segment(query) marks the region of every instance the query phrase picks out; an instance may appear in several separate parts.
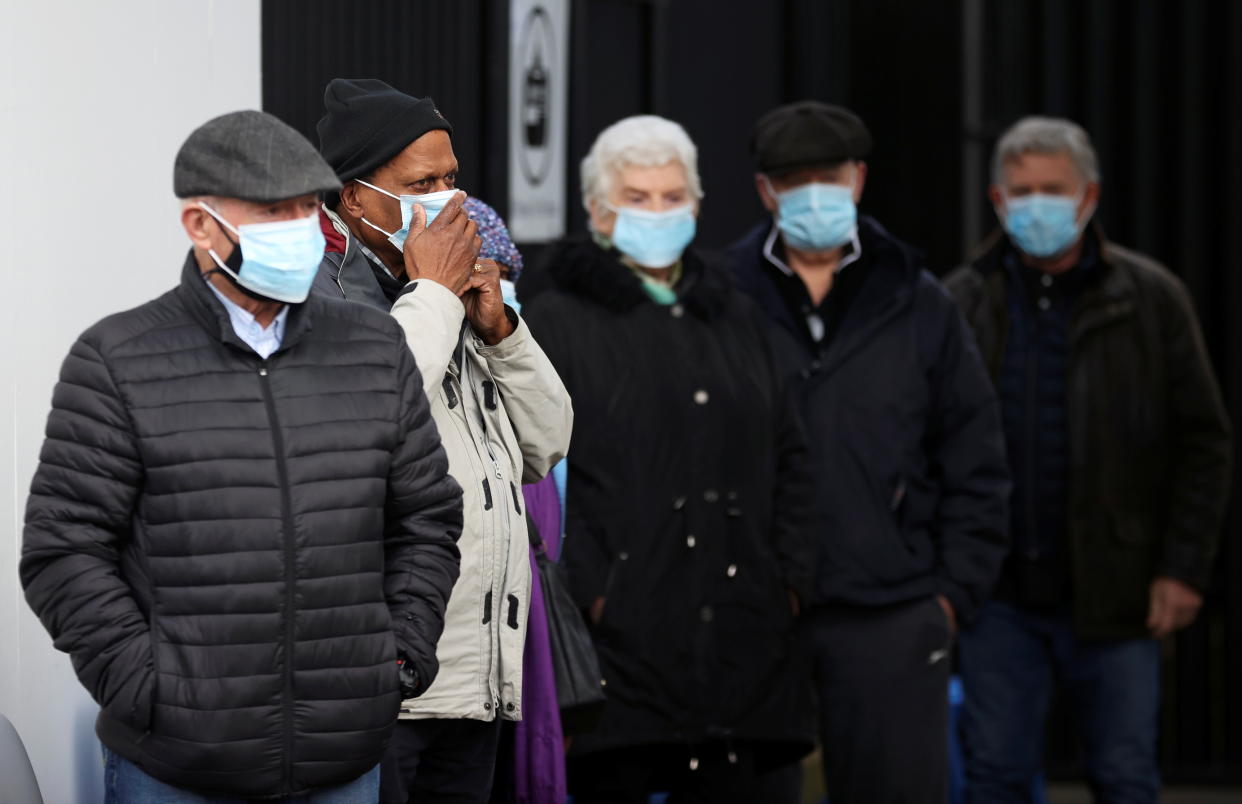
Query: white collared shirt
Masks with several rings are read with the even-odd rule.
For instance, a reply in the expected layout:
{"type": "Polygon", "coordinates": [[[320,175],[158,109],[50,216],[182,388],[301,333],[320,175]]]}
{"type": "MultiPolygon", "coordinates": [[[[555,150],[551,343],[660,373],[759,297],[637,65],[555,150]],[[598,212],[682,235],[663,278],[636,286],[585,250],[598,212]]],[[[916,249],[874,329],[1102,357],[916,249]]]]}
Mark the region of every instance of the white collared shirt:
{"type": "Polygon", "coordinates": [[[208,286],[222,302],[237,336],[265,360],[281,346],[289,307],[284,305],[269,326],[265,328],[258,323],[254,315],[231,300],[217,289],[208,277],[204,277],[208,286]]]}
{"type": "MultiPolygon", "coordinates": [[[[794,276],[793,270],[782,260],[773,253],[773,249],[776,239],[780,233],[780,229],[774,218],[772,227],[763,247],[763,256],[772,264],[788,276],[794,276]]],[[[861,257],[861,245],[858,235],[858,230],[856,226],[851,234],[850,248],[835,268],[834,273],[838,273],[861,257]]]]}
{"type": "MultiPolygon", "coordinates": [[[[763,249],[763,256],[780,271],[791,277],[795,276],[794,271],[782,260],[774,254],[773,248],[780,231],[779,226],[774,219],[770,233],[765,242],[763,249]]],[[[842,258],[834,270],[834,274],[838,274],[844,269],[858,260],[861,256],[861,247],[857,226],[852,230],[848,253],[844,254],[842,258]]],[[[825,326],[822,319],[816,311],[812,310],[806,313],[806,323],[813,339],[817,343],[823,339],[825,332],[825,326]]]]}

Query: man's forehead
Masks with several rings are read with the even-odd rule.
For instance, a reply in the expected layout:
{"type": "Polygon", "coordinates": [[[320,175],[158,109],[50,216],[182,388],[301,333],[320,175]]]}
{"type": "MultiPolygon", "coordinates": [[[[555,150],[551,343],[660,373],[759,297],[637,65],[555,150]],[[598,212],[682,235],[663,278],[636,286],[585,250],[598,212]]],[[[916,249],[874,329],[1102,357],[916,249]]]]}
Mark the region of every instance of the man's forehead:
{"type": "Polygon", "coordinates": [[[787,182],[803,180],[820,176],[834,176],[844,172],[852,163],[848,161],[807,165],[777,172],[772,177],[778,181],[787,182]]]}
{"type": "Polygon", "coordinates": [[[1006,169],[1007,177],[1015,174],[1028,175],[1037,173],[1045,175],[1063,174],[1070,177],[1077,178],[1079,173],[1068,151],[1047,152],[1037,151],[1028,151],[1005,158],[1002,164],[1006,169]]]}
{"type": "Polygon", "coordinates": [[[385,169],[401,172],[418,171],[451,171],[456,167],[457,162],[452,146],[451,138],[443,130],[435,130],[425,134],[412,142],[384,166],[385,169]]]}

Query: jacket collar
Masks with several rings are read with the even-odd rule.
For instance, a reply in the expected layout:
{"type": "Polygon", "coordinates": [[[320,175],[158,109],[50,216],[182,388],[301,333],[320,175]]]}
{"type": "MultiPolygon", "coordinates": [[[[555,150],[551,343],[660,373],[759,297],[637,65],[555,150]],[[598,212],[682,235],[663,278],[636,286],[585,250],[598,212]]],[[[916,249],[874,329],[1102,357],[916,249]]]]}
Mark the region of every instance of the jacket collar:
{"type": "Polygon", "coordinates": [[[829,345],[823,359],[826,374],[872,339],[876,333],[909,308],[915,298],[915,289],[922,273],[922,256],[917,250],[894,237],[877,220],[862,215],[859,220],[858,236],[861,242],[862,257],[850,270],[867,272],[865,282],[850,306],[836,336],[829,345]]]}
{"type": "Polygon", "coordinates": [[[347,300],[361,301],[375,308],[388,312],[392,306],[379,283],[369,259],[360,247],[359,241],[334,211],[321,207],[321,228],[332,231],[336,237],[328,238],[329,246],[325,255],[324,266],[347,300]]]}
{"type": "MultiPolygon", "coordinates": [[[[236,334],[227,311],[222,303],[209,288],[191,249],[184,263],[178,292],[185,307],[193,319],[211,335],[221,342],[253,355],[254,350],[236,334]]],[[[274,354],[282,352],[296,344],[305,333],[311,329],[310,301],[306,303],[287,305],[288,311],[281,345],[274,354]]]]}
{"type": "MultiPolygon", "coordinates": [[[[1116,251],[1097,220],[1093,220],[1088,228],[1087,236],[1095,238],[1098,247],[1099,277],[1083,293],[1076,310],[1072,327],[1076,335],[1129,314],[1133,309],[1134,283],[1128,272],[1119,269],[1116,251]]],[[[994,285],[1003,292],[1004,281],[1001,277],[1005,254],[1013,247],[1003,229],[998,226],[971,255],[970,265],[983,279],[986,285],[994,285]]]]}
{"type": "MultiPolygon", "coordinates": [[[[915,286],[922,269],[922,258],[916,250],[894,237],[876,220],[868,216],[860,216],[857,236],[860,244],[860,258],[847,270],[868,272],[865,283],[848,309],[846,317],[823,358],[826,369],[839,364],[912,302],[915,286]]],[[[759,225],[729,250],[740,289],[754,300],[779,325],[796,334],[799,327],[768,273],[777,267],[768,265],[763,250],[774,224],[769,221],[759,225]]]]}
{"type": "MultiPolygon", "coordinates": [[[[549,272],[554,285],[565,292],[587,298],[615,312],[627,312],[644,303],[652,303],[638,276],[621,262],[617,250],[603,248],[587,235],[578,235],[561,242],[555,249],[549,260],[549,272]]],[[[682,256],[683,276],[676,288],[678,299],[692,314],[704,319],[714,318],[724,309],[730,288],[727,276],[715,267],[709,265],[693,250],[687,249],[682,256]]]]}

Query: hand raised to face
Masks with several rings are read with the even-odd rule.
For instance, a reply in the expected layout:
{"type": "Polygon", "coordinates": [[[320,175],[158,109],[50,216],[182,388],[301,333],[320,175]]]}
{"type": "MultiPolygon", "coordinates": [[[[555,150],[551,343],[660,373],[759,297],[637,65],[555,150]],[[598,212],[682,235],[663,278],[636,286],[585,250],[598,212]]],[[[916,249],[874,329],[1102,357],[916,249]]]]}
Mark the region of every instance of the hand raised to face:
{"type": "Polygon", "coordinates": [[[403,247],[403,259],[407,278],[411,280],[423,278],[437,282],[460,296],[469,284],[481,243],[477,230],[477,224],[469,218],[463,207],[467,195],[460,190],[446,205],[429,226],[426,222],[426,212],[418,204],[414,208],[409,232],[403,247]]]}

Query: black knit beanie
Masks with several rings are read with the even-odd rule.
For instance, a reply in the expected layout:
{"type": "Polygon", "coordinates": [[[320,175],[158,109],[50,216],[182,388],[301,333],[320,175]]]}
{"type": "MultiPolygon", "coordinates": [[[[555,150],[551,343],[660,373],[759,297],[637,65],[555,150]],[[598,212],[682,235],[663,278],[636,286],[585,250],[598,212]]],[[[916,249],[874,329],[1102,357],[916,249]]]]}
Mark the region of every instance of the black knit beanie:
{"type": "Polygon", "coordinates": [[[412,97],[377,79],[349,79],[335,78],[326,86],[324,100],[326,113],[317,124],[320,152],[342,182],[368,175],[394,157],[412,142],[432,130],[443,130],[452,135],[452,127],[436,108],[432,99],[412,97]]]}

